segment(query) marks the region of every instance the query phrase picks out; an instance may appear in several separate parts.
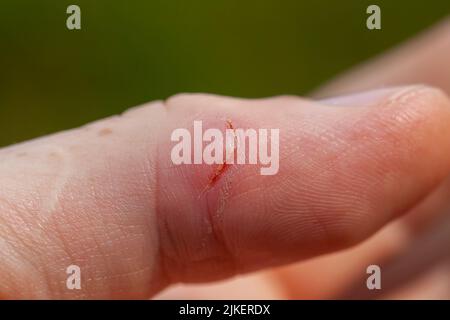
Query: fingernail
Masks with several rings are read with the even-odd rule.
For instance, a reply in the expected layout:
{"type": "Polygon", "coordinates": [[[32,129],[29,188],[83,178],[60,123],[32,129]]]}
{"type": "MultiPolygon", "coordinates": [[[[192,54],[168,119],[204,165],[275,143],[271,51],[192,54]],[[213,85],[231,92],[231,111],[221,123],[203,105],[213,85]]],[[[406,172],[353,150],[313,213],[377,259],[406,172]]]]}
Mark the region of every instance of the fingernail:
{"type": "Polygon", "coordinates": [[[321,100],[317,101],[323,104],[333,106],[369,106],[378,104],[392,97],[403,93],[403,92],[411,90],[415,86],[408,86],[404,87],[394,87],[378,89],[364,92],[361,92],[353,94],[334,97],[321,100]]]}

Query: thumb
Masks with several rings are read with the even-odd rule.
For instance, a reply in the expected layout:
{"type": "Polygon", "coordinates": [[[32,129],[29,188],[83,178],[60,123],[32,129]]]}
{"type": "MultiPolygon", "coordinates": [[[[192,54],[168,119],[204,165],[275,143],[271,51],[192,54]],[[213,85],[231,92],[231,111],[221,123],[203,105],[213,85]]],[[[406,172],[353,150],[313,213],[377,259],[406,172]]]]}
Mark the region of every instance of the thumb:
{"type": "Polygon", "coordinates": [[[218,176],[216,168],[209,165],[173,165],[169,157],[172,144],[160,150],[159,161],[164,167],[158,176],[162,187],[159,208],[162,251],[168,255],[166,268],[176,281],[204,280],[210,276],[214,280],[222,271],[227,275],[295,261],[353,245],[368,237],[389,221],[403,213],[425,196],[450,172],[450,145],[449,132],[450,108],[447,97],[440,91],[421,86],[378,90],[316,102],[290,97],[282,97],[259,100],[243,100],[203,95],[179,95],[168,100],[169,132],[177,128],[190,128],[194,119],[203,119],[203,128],[225,128],[224,118],[232,122],[234,128],[280,128],[279,169],[275,175],[261,175],[261,166],[249,165],[231,165],[218,176]],[[215,183],[204,196],[203,189],[211,183],[212,176],[215,183]]]}
{"type": "MultiPolygon", "coordinates": [[[[434,188],[450,172],[450,107],[447,97],[438,90],[420,86],[382,90],[318,102],[289,97],[253,100],[228,98],[209,95],[185,94],[132,110],[119,117],[109,118],[81,128],[6,148],[0,151],[0,276],[0,294],[6,297],[42,298],[145,298],[176,282],[206,281],[303,259],[356,244],[411,207],[434,188]],[[261,175],[261,168],[269,164],[235,164],[225,154],[225,164],[175,164],[172,156],[175,144],[171,139],[173,132],[182,128],[195,140],[194,121],[202,121],[203,131],[214,128],[223,133],[227,128],[235,133],[237,129],[279,129],[279,141],[269,143],[279,146],[279,162],[273,175],[261,175]],[[69,290],[66,285],[68,265],[78,265],[81,271],[81,290],[69,290]]],[[[236,145],[251,145],[250,141],[237,136],[236,145]]],[[[249,159],[251,151],[245,153],[249,159]]]]}

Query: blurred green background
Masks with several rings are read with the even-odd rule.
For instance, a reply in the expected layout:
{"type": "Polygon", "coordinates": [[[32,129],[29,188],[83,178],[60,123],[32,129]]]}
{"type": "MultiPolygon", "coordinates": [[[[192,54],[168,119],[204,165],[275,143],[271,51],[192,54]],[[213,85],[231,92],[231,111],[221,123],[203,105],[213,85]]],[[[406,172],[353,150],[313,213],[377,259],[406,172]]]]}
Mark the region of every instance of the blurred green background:
{"type": "Polygon", "coordinates": [[[0,145],[5,145],[68,128],[75,127],[96,119],[120,112],[132,106],[151,100],[165,98],[177,92],[208,92],[234,96],[255,97],[283,94],[305,94],[336,74],[409,37],[447,15],[450,10],[450,0],[409,1],[405,0],[367,1],[363,0],[327,1],[299,0],[218,0],[191,1],[181,0],[111,1],[100,0],[1,0],[0,5],[0,145]],[[378,4],[382,10],[382,31],[370,31],[365,28],[366,9],[369,4],[378,4]],[[69,31],[66,27],[66,7],[71,4],[80,5],[82,14],[82,31],[69,31]]]}

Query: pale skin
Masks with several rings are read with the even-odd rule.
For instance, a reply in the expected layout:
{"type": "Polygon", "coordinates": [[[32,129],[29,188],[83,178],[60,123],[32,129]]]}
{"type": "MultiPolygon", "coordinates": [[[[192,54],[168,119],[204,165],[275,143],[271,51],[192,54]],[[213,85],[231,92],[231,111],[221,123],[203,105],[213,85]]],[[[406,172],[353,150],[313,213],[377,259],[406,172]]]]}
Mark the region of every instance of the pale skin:
{"type": "MultiPolygon", "coordinates": [[[[245,298],[326,298],[338,296],[358,278],[368,264],[377,263],[384,257],[401,254],[402,248],[420,236],[427,226],[448,217],[445,208],[450,205],[450,66],[450,24],[446,22],[414,42],[327,85],[315,95],[331,97],[350,92],[364,92],[355,96],[329,100],[317,100],[288,96],[251,100],[200,94],[183,94],[135,108],[121,115],[96,122],[80,128],[4,148],[0,152],[0,294],[4,298],[150,298],[162,293],[161,297],[194,298],[235,298],[238,291],[245,298]],[[218,167],[206,165],[173,165],[170,160],[170,132],[176,128],[189,128],[194,120],[202,120],[208,127],[225,128],[230,120],[234,127],[280,128],[280,169],[276,176],[260,176],[258,166],[229,166],[201,198],[200,196],[218,167]],[[80,266],[82,273],[82,290],[66,289],[66,267],[73,264],[80,266]],[[162,290],[181,283],[204,283],[254,272],[262,273],[216,285],[175,287],[166,292],[162,290]],[[289,267],[273,269],[293,262],[299,262],[289,267]]],[[[425,292],[445,298],[445,292],[435,290],[448,276],[448,268],[425,281],[419,291],[410,288],[402,297],[416,297],[425,292]]]]}

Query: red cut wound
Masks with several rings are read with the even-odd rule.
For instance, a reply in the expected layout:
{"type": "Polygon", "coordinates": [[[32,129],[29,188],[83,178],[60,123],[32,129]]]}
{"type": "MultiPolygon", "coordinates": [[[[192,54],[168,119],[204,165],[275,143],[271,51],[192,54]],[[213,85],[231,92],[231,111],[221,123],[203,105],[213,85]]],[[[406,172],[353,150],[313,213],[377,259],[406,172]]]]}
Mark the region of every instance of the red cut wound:
{"type": "MultiPolygon", "coordinates": [[[[227,169],[230,165],[231,164],[226,163],[226,159],[225,157],[224,162],[224,163],[219,165],[211,176],[207,185],[200,194],[199,197],[200,197],[205,193],[212,187],[213,187],[222,175],[227,169]]],[[[230,120],[226,120],[226,125],[227,129],[235,130],[234,129],[234,128],[231,121],[230,120]]]]}
{"type": "Polygon", "coordinates": [[[226,120],[228,130],[229,129],[235,130],[234,129],[234,128],[231,122],[231,120],[226,120]]]}
{"type": "Polygon", "coordinates": [[[228,168],[229,164],[226,163],[220,164],[218,168],[217,167],[214,173],[211,177],[208,185],[211,186],[214,184],[225,171],[228,168]]]}

